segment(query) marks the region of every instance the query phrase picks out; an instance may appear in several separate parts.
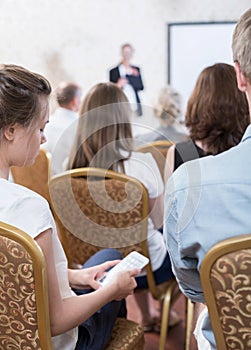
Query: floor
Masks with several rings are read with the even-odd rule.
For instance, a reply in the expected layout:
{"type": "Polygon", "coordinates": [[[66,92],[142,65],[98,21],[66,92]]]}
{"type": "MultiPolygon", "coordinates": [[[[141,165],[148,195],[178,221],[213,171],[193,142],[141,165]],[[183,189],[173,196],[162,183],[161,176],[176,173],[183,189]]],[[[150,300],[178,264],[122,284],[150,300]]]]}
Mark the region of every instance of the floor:
{"type": "MultiPolygon", "coordinates": [[[[182,294],[177,300],[174,305],[174,309],[180,314],[181,318],[181,322],[176,326],[170,329],[169,329],[167,337],[165,350],[185,350],[185,327],[186,323],[185,310],[186,301],[184,296],[182,294]]],[[[145,343],[144,350],[158,350],[159,344],[159,333],[145,333],[145,343]]],[[[129,296],[127,299],[128,319],[135,320],[133,321],[139,322],[140,318],[140,314],[134,299],[133,296],[129,296]]],[[[190,350],[197,350],[195,339],[192,334],[190,350]]]]}

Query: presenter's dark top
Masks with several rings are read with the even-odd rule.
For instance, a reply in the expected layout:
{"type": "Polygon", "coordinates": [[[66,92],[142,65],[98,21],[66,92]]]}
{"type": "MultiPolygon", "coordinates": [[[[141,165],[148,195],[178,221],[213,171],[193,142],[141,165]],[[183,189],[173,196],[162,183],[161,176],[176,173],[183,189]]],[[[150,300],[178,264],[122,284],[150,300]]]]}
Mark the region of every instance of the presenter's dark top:
{"type": "MultiPolygon", "coordinates": [[[[132,75],[126,74],[126,76],[125,76],[129,83],[133,88],[136,97],[137,107],[137,112],[138,116],[141,116],[142,114],[142,109],[139,96],[138,93],[138,91],[145,89],[144,88],[140,71],[139,67],[134,66],[130,66],[133,68],[137,70],[138,71],[138,75],[132,75]]],[[[117,83],[120,78],[121,78],[119,70],[119,66],[116,66],[116,67],[110,70],[109,73],[109,78],[110,82],[117,83]]]]}

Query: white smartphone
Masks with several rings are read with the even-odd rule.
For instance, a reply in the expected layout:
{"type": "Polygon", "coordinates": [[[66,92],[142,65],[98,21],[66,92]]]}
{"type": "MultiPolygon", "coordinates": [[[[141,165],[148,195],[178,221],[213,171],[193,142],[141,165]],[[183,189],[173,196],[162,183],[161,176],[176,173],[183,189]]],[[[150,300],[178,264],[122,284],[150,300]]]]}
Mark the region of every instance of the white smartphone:
{"type": "Polygon", "coordinates": [[[121,271],[125,271],[130,270],[135,268],[140,269],[144,267],[149,263],[149,259],[136,251],[134,251],[130,253],[124,258],[116,265],[98,280],[101,285],[104,285],[108,283],[116,272],[121,271]]]}

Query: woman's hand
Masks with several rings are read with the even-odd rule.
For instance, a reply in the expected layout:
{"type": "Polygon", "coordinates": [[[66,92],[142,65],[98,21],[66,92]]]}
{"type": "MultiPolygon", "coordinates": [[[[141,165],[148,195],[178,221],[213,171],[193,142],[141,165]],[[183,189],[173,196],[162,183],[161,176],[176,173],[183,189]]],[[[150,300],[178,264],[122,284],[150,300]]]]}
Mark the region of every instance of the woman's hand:
{"type": "Polygon", "coordinates": [[[71,287],[75,289],[85,289],[90,288],[97,289],[101,286],[98,282],[99,279],[104,275],[106,271],[117,264],[120,260],[112,260],[114,261],[110,261],[88,268],[78,269],[74,270],[70,269],[68,270],[68,274],[71,287]]]}
{"type": "Polygon", "coordinates": [[[133,270],[125,271],[119,271],[115,273],[114,274],[111,278],[108,283],[103,286],[102,288],[107,289],[107,288],[115,294],[112,295],[114,295],[113,299],[116,300],[120,300],[127,297],[128,295],[133,294],[134,290],[137,286],[136,279],[135,281],[135,276],[139,274],[141,270],[137,269],[131,269],[133,270]]]}

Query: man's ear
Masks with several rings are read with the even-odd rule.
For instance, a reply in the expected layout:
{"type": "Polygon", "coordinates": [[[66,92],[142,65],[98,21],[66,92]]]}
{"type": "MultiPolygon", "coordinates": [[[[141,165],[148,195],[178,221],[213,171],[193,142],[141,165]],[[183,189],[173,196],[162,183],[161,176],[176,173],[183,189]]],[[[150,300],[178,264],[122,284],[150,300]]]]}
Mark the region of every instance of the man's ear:
{"type": "Polygon", "coordinates": [[[240,91],[245,92],[246,92],[247,88],[248,82],[247,78],[245,77],[241,70],[238,62],[236,62],[234,63],[236,74],[238,87],[240,91]]]}
{"type": "Polygon", "coordinates": [[[80,100],[79,102],[79,97],[76,96],[76,98],[75,96],[71,102],[71,110],[77,112],[79,108],[80,100]]]}
{"type": "Polygon", "coordinates": [[[13,141],[15,136],[16,126],[16,124],[12,125],[10,125],[5,127],[4,130],[4,134],[5,138],[9,141],[13,141]]]}

